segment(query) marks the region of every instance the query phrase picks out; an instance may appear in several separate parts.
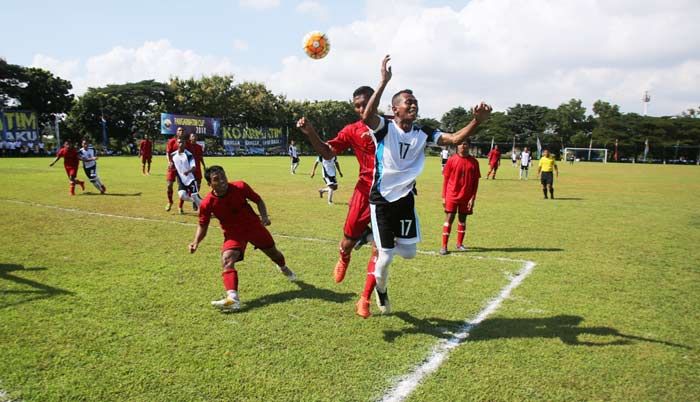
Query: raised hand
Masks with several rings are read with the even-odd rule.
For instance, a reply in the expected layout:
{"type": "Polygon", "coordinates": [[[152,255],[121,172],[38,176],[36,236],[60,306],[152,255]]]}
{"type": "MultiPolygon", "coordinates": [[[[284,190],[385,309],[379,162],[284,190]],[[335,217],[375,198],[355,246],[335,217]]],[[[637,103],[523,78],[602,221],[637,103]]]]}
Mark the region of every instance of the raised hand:
{"type": "Polygon", "coordinates": [[[483,102],[475,106],[472,110],[475,118],[480,124],[489,118],[492,110],[491,106],[483,102]]]}
{"type": "Polygon", "coordinates": [[[383,60],[382,62],[381,71],[381,79],[383,83],[389,82],[392,77],[392,67],[387,64],[391,61],[390,55],[386,55],[383,60]]]}
{"type": "Polygon", "coordinates": [[[313,125],[310,120],[309,121],[306,117],[302,117],[297,121],[296,126],[298,128],[305,134],[307,135],[315,131],[315,129],[313,125]]]}

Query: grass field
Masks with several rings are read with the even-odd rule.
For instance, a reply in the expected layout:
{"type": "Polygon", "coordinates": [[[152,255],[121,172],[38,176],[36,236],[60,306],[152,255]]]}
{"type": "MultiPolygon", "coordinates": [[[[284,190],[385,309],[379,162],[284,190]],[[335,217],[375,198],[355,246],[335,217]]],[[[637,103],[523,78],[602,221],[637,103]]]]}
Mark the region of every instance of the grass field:
{"type": "MultiPolygon", "coordinates": [[[[468,219],[468,252],[441,257],[425,252],[410,261],[397,258],[392,266],[390,286],[394,314],[363,319],[354,315],[354,304],[363,285],[368,248],[355,252],[346,280],[336,285],[331,276],[348,201],[356,179],[357,164],[350,156],[339,159],[345,175],[333,207],[318,198],[319,178],[309,179],[312,157],[303,157],[299,175],[289,175],[287,158],[208,158],[208,164],[223,164],[232,179],[245,179],[265,198],[273,223],[270,229],[301,282],[288,283],[261,252],[250,249],[239,267],[242,312],[221,315],[208,304],[223,294],[219,270],[220,232],[216,223],[194,256],[186,251],[195,229],[196,216],[165,212],[164,157],[155,162],[152,176],[142,176],[137,158],[101,158],[97,164],[109,194],[101,196],[89,184],[84,193],[70,197],[63,167],[48,168],[49,159],[0,159],[3,184],[0,213],[3,238],[0,254],[0,400],[258,401],[365,401],[382,399],[400,379],[424,361],[435,347],[483,310],[512,280],[527,259],[537,266],[492,315],[471,330],[470,335],[407,399],[414,401],[513,400],[696,400],[700,394],[700,330],[700,168],[693,166],[562,164],[554,200],[543,200],[538,180],[517,181],[517,172],[505,159],[496,181],[481,180],[475,215],[468,219]]],[[[417,205],[423,233],[422,251],[438,251],[443,217],[440,205],[440,160],[431,157],[418,183],[417,205]]]]}

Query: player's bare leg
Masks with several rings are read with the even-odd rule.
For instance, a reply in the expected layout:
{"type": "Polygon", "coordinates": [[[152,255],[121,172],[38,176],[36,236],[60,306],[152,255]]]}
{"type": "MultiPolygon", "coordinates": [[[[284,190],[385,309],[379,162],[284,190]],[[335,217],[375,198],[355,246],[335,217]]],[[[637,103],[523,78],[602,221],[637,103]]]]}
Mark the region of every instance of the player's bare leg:
{"type": "Polygon", "coordinates": [[[172,207],[173,203],[173,181],[168,180],[167,183],[167,190],[168,204],[167,204],[165,209],[166,211],[170,211],[172,207]]]}
{"type": "Polygon", "coordinates": [[[241,254],[240,250],[236,249],[230,249],[222,252],[222,278],[226,294],[227,295],[223,299],[211,302],[212,306],[220,309],[224,312],[230,312],[240,309],[240,301],[238,293],[238,275],[234,265],[239,259],[241,254]]]}
{"type": "Polygon", "coordinates": [[[287,265],[283,254],[274,246],[267,249],[261,249],[261,251],[267,255],[277,266],[280,272],[290,281],[296,281],[297,278],[295,274],[287,265]]]}
{"type": "Polygon", "coordinates": [[[351,259],[351,252],[357,241],[358,240],[347,238],[349,237],[344,236],[341,241],[339,245],[339,258],[334,268],[334,279],[337,284],[343,281],[348,267],[351,259]]]}

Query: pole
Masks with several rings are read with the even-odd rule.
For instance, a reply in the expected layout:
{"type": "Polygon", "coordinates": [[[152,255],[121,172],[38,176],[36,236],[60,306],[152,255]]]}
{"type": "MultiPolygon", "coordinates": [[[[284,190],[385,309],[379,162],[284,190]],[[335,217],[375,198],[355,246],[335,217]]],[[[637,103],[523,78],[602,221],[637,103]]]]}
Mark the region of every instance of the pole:
{"type": "Polygon", "coordinates": [[[56,143],[56,147],[57,149],[60,148],[61,144],[60,139],[60,129],[59,120],[60,122],[59,115],[57,114],[55,114],[55,125],[56,143]]]}

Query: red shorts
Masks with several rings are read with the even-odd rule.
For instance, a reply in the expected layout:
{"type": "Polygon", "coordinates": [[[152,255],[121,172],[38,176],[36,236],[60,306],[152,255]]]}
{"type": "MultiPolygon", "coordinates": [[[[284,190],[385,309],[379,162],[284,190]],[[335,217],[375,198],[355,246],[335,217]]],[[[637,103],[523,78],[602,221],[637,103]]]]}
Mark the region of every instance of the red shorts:
{"type": "Polygon", "coordinates": [[[177,170],[174,168],[168,168],[166,174],[166,181],[171,182],[175,182],[177,177],[177,170]]]}
{"type": "Polygon", "coordinates": [[[64,166],[66,172],[69,178],[78,176],[77,175],[77,167],[68,166],[64,166]]]}
{"type": "Polygon", "coordinates": [[[498,161],[493,161],[495,162],[489,162],[489,164],[490,168],[495,169],[497,169],[499,166],[498,161]]]}
{"type": "Polygon", "coordinates": [[[460,214],[472,215],[474,211],[470,208],[468,208],[468,199],[466,200],[446,199],[445,204],[445,212],[449,213],[453,213],[457,212],[460,214]]]}
{"type": "Polygon", "coordinates": [[[356,187],[349,202],[349,210],[345,221],[344,232],[345,237],[355,240],[359,239],[364,231],[369,226],[371,219],[369,201],[369,195],[357,190],[356,187]]]}
{"type": "Polygon", "coordinates": [[[152,156],[150,155],[142,155],[141,158],[142,163],[151,163],[152,159],[152,156]]]}
{"type": "Polygon", "coordinates": [[[251,223],[239,224],[235,227],[227,228],[224,233],[224,242],[221,248],[222,253],[224,250],[235,249],[240,250],[241,255],[238,261],[242,261],[247,244],[250,243],[258,249],[268,249],[274,247],[275,243],[269,231],[259,221],[256,223],[251,223]]]}

